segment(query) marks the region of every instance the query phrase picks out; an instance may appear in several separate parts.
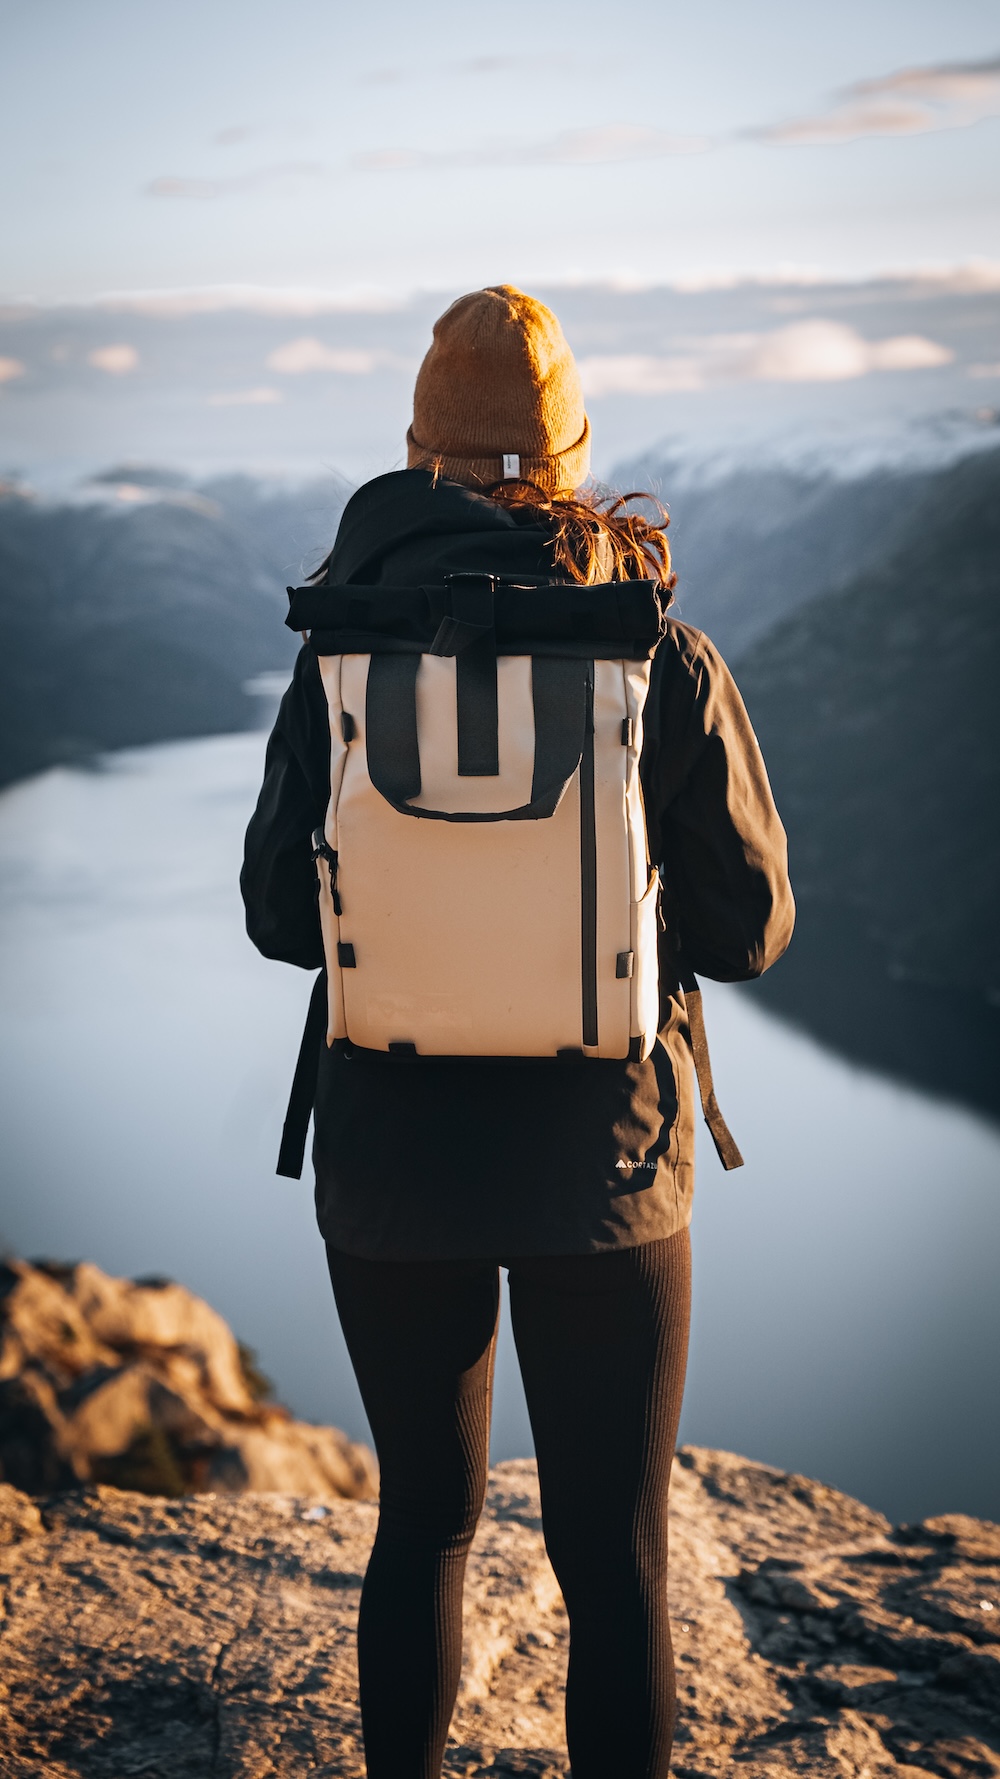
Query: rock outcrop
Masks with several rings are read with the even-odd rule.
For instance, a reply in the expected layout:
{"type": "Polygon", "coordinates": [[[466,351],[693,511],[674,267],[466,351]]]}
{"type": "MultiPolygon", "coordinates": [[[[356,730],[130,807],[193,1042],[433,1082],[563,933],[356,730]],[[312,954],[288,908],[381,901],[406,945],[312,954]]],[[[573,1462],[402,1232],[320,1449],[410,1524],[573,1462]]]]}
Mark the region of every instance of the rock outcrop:
{"type": "Polygon", "coordinates": [[[0,1478],[31,1495],[93,1481],[170,1497],[198,1491],[278,1490],[332,1499],[371,1497],[378,1489],[373,1454],[335,1429],[296,1422],[285,1408],[267,1400],[269,1386],[223,1320],[209,1305],[171,1280],[116,1280],[89,1263],[67,1266],[11,1260],[0,1264],[0,1478]]]}
{"type": "MultiPolygon", "coordinates": [[[[378,1510],[370,1501],[323,1502],[287,1494],[216,1494],[169,1501],[92,1486],[33,1500],[9,1487],[0,1489],[0,1573],[2,1577],[0,1772],[23,1779],[359,1779],[363,1772],[354,1653],[354,1617],[378,1510]]],[[[893,1530],[881,1516],[830,1488],[722,1453],[683,1448],[674,1467],[672,1601],[681,1711],[674,1779],[711,1779],[731,1772],[756,1779],[808,1774],[817,1779],[969,1779],[1000,1774],[1000,1528],[953,1515],[893,1530]]],[[[534,1465],[519,1461],[498,1467],[469,1566],[463,1682],[444,1769],[451,1779],[522,1775],[560,1779],[568,1772],[561,1722],[568,1625],[544,1552],[534,1465]]],[[[599,1470],[586,1480],[597,1521],[601,1513],[599,1470]]]]}

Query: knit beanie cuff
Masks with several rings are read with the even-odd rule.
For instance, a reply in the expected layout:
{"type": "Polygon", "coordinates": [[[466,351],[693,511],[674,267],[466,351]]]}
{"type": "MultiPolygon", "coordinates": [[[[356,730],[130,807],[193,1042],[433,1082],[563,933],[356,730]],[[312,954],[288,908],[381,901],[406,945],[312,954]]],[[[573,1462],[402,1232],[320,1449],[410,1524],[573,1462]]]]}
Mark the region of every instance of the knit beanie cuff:
{"type": "Polygon", "coordinates": [[[485,491],[505,481],[521,480],[533,483],[549,495],[572,493],[582,485],[589,473],[591,456],[591,434],[589,421],[585,416],[583,432],[577,440],[561,452],[544,456],[528,456],[514,452],[507,453],[492,451],[473,454],[459,454],[436,451],[421,445],[415,437],[412,425],[407,430],[407,468],[428,468],[445,478],[485,491]]]}

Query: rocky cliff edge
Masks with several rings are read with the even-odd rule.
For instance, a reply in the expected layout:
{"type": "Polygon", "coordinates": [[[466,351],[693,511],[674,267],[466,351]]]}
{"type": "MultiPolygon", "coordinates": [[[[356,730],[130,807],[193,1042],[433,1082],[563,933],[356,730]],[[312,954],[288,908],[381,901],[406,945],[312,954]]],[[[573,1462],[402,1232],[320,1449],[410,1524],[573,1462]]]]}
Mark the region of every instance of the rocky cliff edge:
{"type": "MultiPolygon", "coordinates": [[[[0,1775],[28,1779],[362,1779],[354,1636],[360,1588],[377,1519],[372,1456],[331,1429],[307,1427],[260,1399],[264,1384],[220,1317],[177,1285],[109,1279],[96,1268],[7,1265],[0,1275],[0,1603],[0,1775]],[[108,1485],[134,1476],[146,1493],[108,1485]]],[[[817,1779],[989,1779],[1000,1774],[1000,1527],[953,1514],[894,1529],[876,1512],[826,1486],[721,1452],[682,1447],[673,1466],[670,1598],[681,1707],[673,1779],[815,1775],[817,1779]]],[[[566,1613],[543,1547],[535,1465],[523,1459],[496,1468],[468,1571],[463,1679],[444,1770],[450,1779],[566,1779],[562,1712],[567,1643],[566,1613]]],[[[586,1478],[600,1540],[602,1453],[586,1478]]]]}
{"type": "MultiPolygon", "coordinates": [[[[357,1602],[378,1511],[373,1502],[248,1493],[156,1499],[99,1485],[35,1499],[2,1484],[0,1491],[0,1579],[5,1607],[0,1633],[0,1773],[32,1779],[360,1779],[363,1772],[354,1648],[357,1602]]],[[[674,1779],[813,1775],[820,1779],[963,1779],[1000,1774],[1000,1528],[952,1515],[893,1531],[879,1515],[830,1488],[722,1453],[682,1448],[673,1469],[671,1601],[681,1704],[674,1779]]],[[[568,1773],[561,1722],[568,1625],[544,1552],[534,1465],[525,1459],[498,1467],[469,1565],[463,1683],[444,1768],[449,1779],[563,1778],[568,1773]]],[[[589,1479],[599,1537],[599,1463],[589,1479]]]]}
{"type": "Polygon", "coordinates": [[[238,1343],[223,1318],[201,1299],[171,1280],[151,1278],[136,1281],[110,1277],[95,1266],[9,1260],[0,1264],[0,1478],[33,1495],[94,1481],[170,1497],[200,1491],[278,1490],[328,1498],[372,1496],[378,1489],[373,1454],[335,1429],[295,1421],[286,1409],[268,1400],[271,1386],[258,1370],[252,1352],[238,1343]]]}

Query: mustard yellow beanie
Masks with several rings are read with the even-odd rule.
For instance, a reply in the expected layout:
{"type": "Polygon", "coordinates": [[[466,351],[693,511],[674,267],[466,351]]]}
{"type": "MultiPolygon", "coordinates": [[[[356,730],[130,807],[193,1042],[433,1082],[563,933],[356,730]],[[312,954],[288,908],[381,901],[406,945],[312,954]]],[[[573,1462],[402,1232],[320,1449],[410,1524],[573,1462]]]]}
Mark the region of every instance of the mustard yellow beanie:
{"type": "Polygon", "coordinates": [[[550,494],[571,493],[586,479],[590,464],[590,433],[577,366],[556,317],[546,306],[508,284],[473,292],[457,300],[434,325],[433,342],[421,366],[415,386],[413,422],[407,433],[408,467],[436,468],[443,476],[478,489],[512,479],[531,480],[550,494]]]}

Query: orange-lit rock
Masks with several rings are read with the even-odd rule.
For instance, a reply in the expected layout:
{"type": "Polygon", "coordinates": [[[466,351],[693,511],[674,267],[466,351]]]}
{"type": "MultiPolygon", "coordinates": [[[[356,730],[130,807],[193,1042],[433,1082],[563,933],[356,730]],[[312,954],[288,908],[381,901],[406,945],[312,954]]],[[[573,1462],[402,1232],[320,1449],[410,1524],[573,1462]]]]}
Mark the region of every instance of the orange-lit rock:
{"type": "Polygon", "coordinates": [[[34,1265],[14,1260],[0,1266],[0,1477],[30,1494],[95,1481],[171,1496],[205,1490],[278,1489],[330,1498],[369,1496],[378,1488],[372,1453],[335,1429],[296,1422],[278,1405],[261,1398],[262,1381],[221,1316],[188,1290],[170,1281],[132,1281],[109,1277],[93,1265],[34,1265]]]}
{"type": "MultiPolygon", "coordinates": [[[[0,1645],[5,1704],[0,1716],[0,1771],[58,1779],[106,1779],[136,1772],[162,1779],[359,1779],[363,1772],[353,1637],[360,1587],[377,1517],[375,1503],[244,1492],[165,1500],[95,1486],[36,1500],[0,1486],[0,1576],[5,1606],[0,1645]]],[[[879,1515],[831,1488],[723,1453],[684,1447],[675,1465],[672,1499],[672,1612],[681,1707],[672,1779],[786,1779],[806,1773],[816,1779],[975,1779],[1000,1772],[1000,1527],[952,1515],[893,1531],[879,1515]]],[[[498,1466],[468,1571],[464,1674],[444,1771],[449,1779],[566,1779],[561,1698],[567,1650],[566,1616],[542,1546],[535,1466],[524,1460],[498,1466]]],[[[599,1522],[600,1481],[585,1478],[599,1522]]]]}

